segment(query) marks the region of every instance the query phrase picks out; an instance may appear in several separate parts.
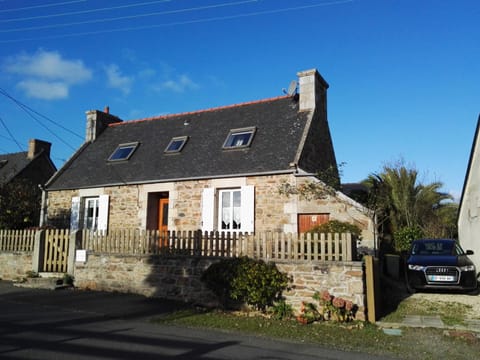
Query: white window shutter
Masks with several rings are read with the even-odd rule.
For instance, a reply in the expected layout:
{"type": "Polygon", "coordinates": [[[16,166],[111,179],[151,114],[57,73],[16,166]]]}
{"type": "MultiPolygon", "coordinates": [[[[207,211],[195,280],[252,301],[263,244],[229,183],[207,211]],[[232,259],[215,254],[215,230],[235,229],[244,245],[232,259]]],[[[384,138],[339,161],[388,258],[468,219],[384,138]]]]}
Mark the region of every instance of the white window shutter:
{"type": "Polygon", "coordinates": [[[241,231],[250,233],[254,232],[255,203],[254,198],[254,186],[242,186],[241,189],[241,231]]]}
{"type": "Polygon", "coordinates": [[[214,230],[214,219],[215,193],[215,188],[204,188],[202,196],[202,231],[207,231],[209,232],[214,230]]]}
{"type": "Polygon", "coordinates": [[[72,197],[71,204],[70,226],[70,231],[75,231],[79,229],[80,213],[80,197],[72,197]]]}
{"type": "Polygon", "coordinates": [[[107,195],[100,195],[99,198],[98,222],[98,230],[101,231],[107,231],[108,227],[109,202],[109,196],[107,195]]]}

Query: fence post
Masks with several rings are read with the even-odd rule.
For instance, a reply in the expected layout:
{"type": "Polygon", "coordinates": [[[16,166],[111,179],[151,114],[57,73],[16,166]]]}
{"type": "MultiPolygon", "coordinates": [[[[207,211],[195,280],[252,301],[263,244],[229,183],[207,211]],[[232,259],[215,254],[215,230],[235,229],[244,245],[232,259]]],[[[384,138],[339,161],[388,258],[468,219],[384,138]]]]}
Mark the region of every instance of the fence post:
{"type": "Polygon", "coordinates": [[[37,274],[43,271],[43,257],[45,249],[45,230],[38,230],[35,234],[34,247],[32,257],[32,271],[37,274]]]}
{"type": "Polygon", "coordinates": [[[75,264],[76,250],[77,248],[81,248],[82,238],[82,233],[84,233],[80,230],[76,230],[72,232],[71,232],[69,236],[68,252],[67,269],[67,274],[72,275],[73,277],[75,270],[75,264]]]}
{"type": "Polygon", "coordinates": [[[202,251],[201,247],[202,239],[202,231],[200,230],[197,230],[193,231],[193,255],[196,256],[201,256],[202,251]]]}
{"type": "Polygon", "coordinates": [[[380,285],[378,263],[378,259],[374,259],[371,255],[364,256],[365,262],[365,268],[367,304],[367,320],[372,323],[375,323],[380,312],[381,308],[380,291],[379,287],[380,285]]]}

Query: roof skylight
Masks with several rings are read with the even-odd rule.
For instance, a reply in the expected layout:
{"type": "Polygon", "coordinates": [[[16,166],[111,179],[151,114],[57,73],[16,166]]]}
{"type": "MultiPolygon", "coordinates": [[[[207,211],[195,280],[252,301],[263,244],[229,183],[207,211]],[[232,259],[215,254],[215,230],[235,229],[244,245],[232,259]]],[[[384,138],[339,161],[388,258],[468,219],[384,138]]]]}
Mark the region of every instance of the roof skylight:
{"type": "Polygon", "coordinates": [[[235,129],[231,129],[224,143],[223,148],[225,149],[244,148],[250,146],[255,132],[255,127],[248,127],[250,128],[235,129]]]}
{"type": "Polygon", "coordinates": [[[107,161],[117,161],[128,160],[132,155],[134,151],[135,151],[139,144],[140,143],[136,142],[134,143],[120,144],[116,149],[110,156],[107,161]]]}
{"type": "Polygon", "coordinates": [[[186,143],[189,137],[185,136],[181,136],[183,137],[176,137],[172,138],[170,142],[164,151],[166,153],[176,153],[181,152],[186,143]]]}

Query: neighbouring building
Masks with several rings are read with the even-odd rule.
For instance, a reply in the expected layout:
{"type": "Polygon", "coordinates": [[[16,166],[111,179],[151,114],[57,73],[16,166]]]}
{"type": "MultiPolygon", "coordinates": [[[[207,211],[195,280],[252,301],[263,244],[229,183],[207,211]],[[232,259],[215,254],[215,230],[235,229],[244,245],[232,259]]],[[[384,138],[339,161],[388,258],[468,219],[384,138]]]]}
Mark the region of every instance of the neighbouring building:
{"type": "Polygon", "coordinates": [[[480,232],[480,137],[480,116],[477,124],[469,159],[463,189],[459,206],[458,225],[458,231],[459,241],[464,249],[474,250],[474,253],[470,257],[477,267],[477,271],[480,271],[480,240],[479,236],[480,232]]]}
{"type": "MultiPolygon", "coordinates": [[[[56,171],[56,167],[50,157],[51,143],[36,139],[30,139],[28,146],[28,151],[5,154],[0,154],[0,187],[5,191],[4,195],[15,196],[15,186],[18,190],[22,188],[23,200],[28,200],[32,202],[29,207],[35,207],[34,211],[31,209],[27,209],[33,211],[32,219],[13,219],[12,223],[17,224],[27,221],[29,225],[33,224],[38,225],[38,220],[40,216],[40,207],[41,189],[50,177],[51,178],[56,171]]],[[[9,205],[5,203],[11,201],[14,203],[21,200],[15,199],[7,200],[3,197],[2,211],[9,205]]]]}
{"type": "Polygon", "coordinates": [[[373,247],[374,225],[369,210],[340,192],[332,192],[320,197],[303,197],[295,193],[295,189],[308,186],[325,187],[316,175],[331,169],[338,178],[338,170],[327,118],[327,83],[316,69],[298,72],[298,86],[283,96],[204,110],[129,121],[123,121],[110,113],[108,107],[103,111],[93,110],[87,112],[86,141],[47,184],[48,200],[47,220],[49,224],[77,229],[106,230],[124,228],[155,230],[194,230],[236,232],[258,232],[269,231],[293,233],[304,232],[313,226],[332,219],[353,223],[362,228],[363,243],[373,247]]]}

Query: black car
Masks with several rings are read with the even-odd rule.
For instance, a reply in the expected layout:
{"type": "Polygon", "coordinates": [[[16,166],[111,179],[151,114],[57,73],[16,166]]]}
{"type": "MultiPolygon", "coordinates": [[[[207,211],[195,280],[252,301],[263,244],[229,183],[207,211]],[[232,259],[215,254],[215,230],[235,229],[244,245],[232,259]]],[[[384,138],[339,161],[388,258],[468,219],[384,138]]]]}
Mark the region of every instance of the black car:
{"type": "Polygon", "coordinates": [[[414,292],[418,289],[445,289],[471,291],[477,289],[477,275],[475,266],[467,255],[472,255],[474,251],[468,250],[465,252],[458,243],[458,242],[452,239],[423,239],[413,241],[409,255],[406,264],[406,283],[408,292],[414,292]]]}

